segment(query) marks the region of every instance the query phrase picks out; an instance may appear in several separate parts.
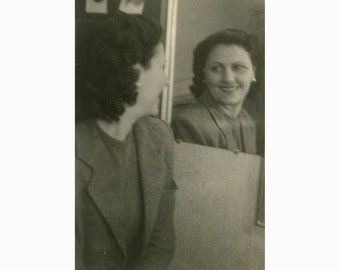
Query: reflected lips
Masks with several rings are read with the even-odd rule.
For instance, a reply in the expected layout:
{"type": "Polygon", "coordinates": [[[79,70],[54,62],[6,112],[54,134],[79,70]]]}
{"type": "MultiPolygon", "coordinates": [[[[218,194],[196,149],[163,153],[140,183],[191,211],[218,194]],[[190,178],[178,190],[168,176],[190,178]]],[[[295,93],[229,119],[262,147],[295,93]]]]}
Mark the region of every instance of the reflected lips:
{"type": "Polygon", "coordinates": [[[237,90],[239,88],[236,86],[230,86],[226,87],[220,87],[220,89],[224,92],[233,92],[237,90]]]}

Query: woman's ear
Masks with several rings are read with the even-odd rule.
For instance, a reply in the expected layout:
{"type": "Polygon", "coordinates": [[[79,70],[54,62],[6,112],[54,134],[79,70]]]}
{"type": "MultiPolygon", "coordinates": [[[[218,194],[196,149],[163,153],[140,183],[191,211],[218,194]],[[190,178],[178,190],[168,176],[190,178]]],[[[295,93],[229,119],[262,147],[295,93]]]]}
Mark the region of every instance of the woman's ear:
{"type": "Polygon", "coordinates": [[[134,69],[139,73],[141,73],[142,70],[144,70],[144,67],[139,63],[135,64],[131,67],[134,69]]]}
{"type": "Polygon", "coordinates": [[[135,84],[138,90],[142,87],[143,81],[143,71],[146,69],[139,63],[136,64],[132,66],[132,67],[137,74],[138,78],[137,82],[135,84]]]}
{"type": "Polygon", "coordinates": [[[253,77],[252,81],[255,82],[256,82],[256,69],[257,71],[256,66],[253,66],[253,77]]]}

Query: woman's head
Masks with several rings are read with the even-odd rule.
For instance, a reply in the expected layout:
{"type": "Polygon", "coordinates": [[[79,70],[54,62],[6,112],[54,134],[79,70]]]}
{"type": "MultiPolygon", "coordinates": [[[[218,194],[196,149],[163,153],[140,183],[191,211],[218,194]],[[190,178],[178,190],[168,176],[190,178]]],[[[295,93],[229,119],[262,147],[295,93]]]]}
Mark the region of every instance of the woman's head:
{"type": "Polygon", "coordinates": [[[226,105],[241,105],[250,88],[252,81],[255,81],[255,77],[258,53],[259,52],[257,38],[240,30],[228,29],[216,33],[208,37],[197,45],[194,51],[193,71],[194,73],[193,84],[190,89],[196,98],[200,97],[204,91],[208,91],[217,102],[226,105]]]}
{"type": "MultiPolygon", "coordinates": [[[[159,24],[141,15],[130,15],[121,13],[112,18],[98,21],[86,29],[88,32],[85,38],[77,44],[76,57],[76,114],[77,120],[82,120],[88,118],[97,118],[109,121],[113,120],[118,121],[120,116],[124,113],[126,106],[133,106],[137,103],[142,90],[150,91],[143,86],[150,84],[147,81],[139,82],[144,73],[150,73],[159,75],[160,72],[152,72],[155,68],[158,69],[159,62],[164,61],[164,54],[161,42],[162,30],[159,24]]],[[[165,78],[151,78],[152,79],[164,82],[165,78]]],[[[162,82],[158,82],[158,87],[163,87],[162,82]]]]}

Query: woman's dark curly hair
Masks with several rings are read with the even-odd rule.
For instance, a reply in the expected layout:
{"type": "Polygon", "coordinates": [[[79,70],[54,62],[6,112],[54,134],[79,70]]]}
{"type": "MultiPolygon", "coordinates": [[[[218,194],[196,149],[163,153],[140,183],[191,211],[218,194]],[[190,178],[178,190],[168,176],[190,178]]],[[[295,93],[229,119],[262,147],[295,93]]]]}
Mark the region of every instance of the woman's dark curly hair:
{"type": "Polygon", "coordinates": [[[208,55],[216,46],[220,44],[231,45],[237,45],[243,47],[249,54],[253,65],[257,67],[261,65],[261,56],[259,44],[256,36],[247,33],[241,30],[233,29],[225,29],[227,30],[220,31],[209,36],[198,44],[194,50],[193,57],[193,70],[194,76],[192,80],[194,84],[189,87],[194,97],[199,98],[202,93],[206,87],[205,83],[203,82],[204,78],[204,74],[203,71],[205,67],[208,55]]]}
{"type": "Polygon", "coordinates": [[[99,19],[83,29],[84,33],[78,32],[78,36],[76,40],[76,122],[91,118],[95,119],[97,118],[109,121],[119,121],[119,116],[125,112],[124,105],[127,104],[131,106],[136,103],[138,92],[135,84],[138,80],[139,74],[133,67],[134,64],[140,63],[143,67],[148,68],[155,49],[161,40],[162,34],[162,29],[159,24],[143,16],[144,15],[117,13],[114,18],[106,19],[99,19]]]}

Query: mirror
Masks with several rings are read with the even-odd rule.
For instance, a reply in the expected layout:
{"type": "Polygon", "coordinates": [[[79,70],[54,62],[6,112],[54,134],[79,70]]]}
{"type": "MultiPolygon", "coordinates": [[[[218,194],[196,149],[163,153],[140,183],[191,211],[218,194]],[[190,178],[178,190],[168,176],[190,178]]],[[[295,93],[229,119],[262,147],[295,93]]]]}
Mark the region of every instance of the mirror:
{"type": "MultiPolygon", "coordinates": [[[[171,269],[264,269],[264,235],[265,213],[264,197],[265,192],[264,171],[264,53],[264,25],[264,0],[199,0],[169,0],[166,45],[167,51],[169,86],[164,91],[162,102],[162,119],[172,124],[175,136],[179,137],[172,121],[185,110],[192,114],[198,101],[191,95],[190,87],[193,83],[193,52],[198,43],[210,35],[227,28],[240,29],[257,36],[259,43],[259,60],[256,66],[256,83],[253,83],[243,103],[243,107],[251,119],[256,133],[254,137],[255,151],[228,151],[233,149],[209,145],[202,146],[190,141],[176,145],[176,151],[174,177],[179,189],[176,199],[175,222],[177,237],[177,247],[171,269]]],[[[224,120],[215,115],[210,118],[197,116],[195,120],[201,125],[208,126],[207,130],[222,126],[224,120]]],[[[190,118],[187,124],[196,128],[190,118]]],[[[188,137],[193,136],[189,131],[188,137]]]]}
{"type": "MultiPolygon", "coordinates": [[[[196,45],[208,36],[216,32],[227,28],[240,29],[257,36],[260,46],[264,43],[264,0],[247,0],[239,1],[231,0],[217,1],[203,0],[199,1],[189,0],[179,0],[177,1],[169,1],[169,14],[173,16],[168,16],[167,30],[168,34],[173,33],[167,39],[166,47],[171,51],[167,56],[170,63],[168,75],[169,74],[170,83],[169,88],[165,93],[162,106],[162,118],[170,123],[178,115],[185,109],[192,111],[197,101],[190,92],[190,85],[192,85],[193,71],[192,72],[193,58],[193,52],[196,45]]],[[[253,83],[243,103],[243,107],[251,118],[255,126],[256,132],[256,151],[252,150],[246,151],[244,147],[232,147],[247,153],[264,155],[264,58],[262,54],[259,64],[257,62],[256,71],[256,83],[253,83]]],[[[217,122],[224,120],[215,115],[212,119],[208,120],[203,117],[200,121],[216,121],[219,127],[222,131],[223,135],[229,137],[228,130],[223,130],[223,124],[217,122]]],[[[233,150],[224,145],[216,145],[212,142],[205,144],[200,142],[200,144],[233,150]]],[[[242,129],[238,128],[242,134],[246,133],[242,129]]],[[[176,135],[179,130],[174,130],[176,135]]]]}

